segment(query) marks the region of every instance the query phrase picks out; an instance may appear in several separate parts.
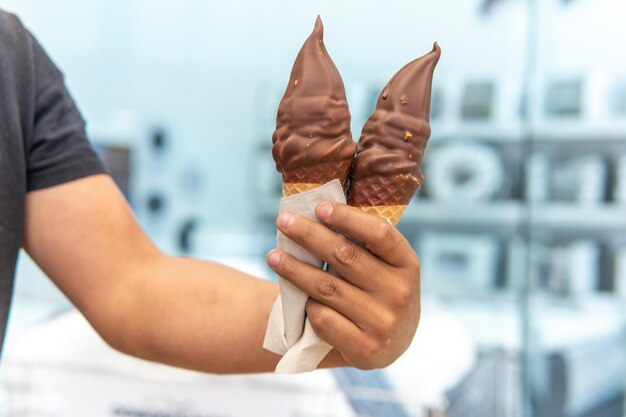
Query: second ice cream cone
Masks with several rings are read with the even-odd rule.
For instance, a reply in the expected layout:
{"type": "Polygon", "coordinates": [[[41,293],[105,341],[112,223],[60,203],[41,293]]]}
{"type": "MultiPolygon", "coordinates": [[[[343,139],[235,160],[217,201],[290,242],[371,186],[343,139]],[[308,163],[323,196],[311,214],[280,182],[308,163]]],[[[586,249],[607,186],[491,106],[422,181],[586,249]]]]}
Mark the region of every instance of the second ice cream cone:
{"type": "Polygon", "coordinates": [[[359,143],[356,157],[350,175],[350,188],[347,203],[365,211],[388,219],[392,224],[396,225],[417,189],[422,183],[423,177],[420,165],[430,133],[429,116],[433,73],[440,56],[440,47],[436,43],[430,53],[407,64],[394,75],[379,96],[375,110],[364,125],[359,143]]]}

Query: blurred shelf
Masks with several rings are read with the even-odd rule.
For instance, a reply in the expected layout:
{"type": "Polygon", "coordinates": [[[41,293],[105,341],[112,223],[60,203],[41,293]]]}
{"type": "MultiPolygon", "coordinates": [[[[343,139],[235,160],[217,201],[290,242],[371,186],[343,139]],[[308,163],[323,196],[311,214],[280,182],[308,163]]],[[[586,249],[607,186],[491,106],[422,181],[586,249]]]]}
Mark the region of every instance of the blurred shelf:
{"type": "Polygon", "coordinates": [[[417,201],[408,206],[401,221],[405,222],[426,223],[430,225],[476,225],[497,227],[498,226],[508,226],[520,223],[523,218],[524,208],[519,202],[512,201],[508,202],[489,202],[477,203],[473,202],[469,203],[459,202],[455,204],[443,202],[421,201],[417,201]]]}
{"type": "MultiPolygon", "coordinates": [[[[539,143],[568,142],[585,142],[614,144],[616,142],[622,142],[626,144],[626,121],[612,122],[604,124],[591,124],[578,121],[555,121],[537,124],[533,129],[531,141],[539,143]]],[[[432,138],[436,141],[460,141],[475,140],[499,143],[522,143],[529,137],[523,128],[518,125],[511,127],[489,122],[476,122],[456,123],[432,122],[432,138]]]]}
{"type": "Polygon", "coordinates": [[[526,203],[515,201],[468,203],[460,202],[456,204],[442,202],[422,201],[417,200],[408,207],[401,221],[440,226],[445,225],[460,226],[484,226],[491,227],[516,226],[527,220],[531,227],[537,227],[555,229],[589,230],[626,231],[626,207],[615,205],[597,205],[581,206],[574,203],[552,203],[527,205],[526,203]]]}
{"type": "Polygon", "coordinates": [[[435,296],[446,302],[456,302],[460,301],[468,303],[474,302],[479,303],[491,302],[492,303],[501,303],[507,306],[515,306],[515,303],[521,301],[522,295],[520,291],[515,291],[508,288],[499,288],[495,287],[485,288],[458,288],[442,287],[438,284],[430,284],[422,281],[422,295],[435,296]]]}
{"type": "Polygon", "coordinates": [[[544,308],[550,308],[581,310],[586,312],[595,314],[616,313],[626,313],[626,299],[618,294],[607,292],[596,292],[587,294],[563,295],[550,294],[540,290],[534,290],[530,296],[531,308],[541,307],[544,308]]]}
{"type": "Polygon", "coordinates": [[[626,143],[626,122],[613,123],[609,123],[602,125],[594,125],[578,122],[564,122],[552,122],[539,125],[534,129],[533,140],[539,143],[560,142],[602,142],[609,143],[622,142],[626,143]]]}
{"type": "Polygon", "coordinates": [[[610,205],[590,205],[586,206],[574,205],[570,203],[548,203],[539,205],[537,204],[528,206],[529,210],[529,221],[532,227],[557,228],[584,230],[626,231],[626,206],[610,205]]]}
{"type": "Polygon", "coordinates": [[[475,140],[502,143],[521,143],[523,139],[523,132],[521,128],[502,126],[497,124],[486,122],[474,122],[449,124],[433,122],[431,127],[432,129],[432,140],[437,141],[441,140],[446,141],[462,141],[475,140]]]}

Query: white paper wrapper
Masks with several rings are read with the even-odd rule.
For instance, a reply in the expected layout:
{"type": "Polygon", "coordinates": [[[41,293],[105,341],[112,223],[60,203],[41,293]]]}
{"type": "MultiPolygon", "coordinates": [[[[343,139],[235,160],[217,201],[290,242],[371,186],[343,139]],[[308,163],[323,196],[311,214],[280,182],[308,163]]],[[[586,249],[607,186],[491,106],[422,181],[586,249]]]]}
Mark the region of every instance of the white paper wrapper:
{"type": "MultiPolygon", "coordinates": [[[[332,347],[318,337],[314,332],[306,316],[305,310],[308,296],[289,282],[279,277],[280,294],[276,301],[270,314],[263,347],[268,350],[283,356],[276,368],[277,373],[297,373],[315,370],[321,361],[330,351],[332,347]]],[[[280,202],[280,212],[291,212],[319,222],[314,212],[320,202],[327,201],[346,202],[345,196],[340,181],[336,179],[315,189],[287,197],[282,198],[280,202]]],[[[300,260],[321,268],[323,262],[279,232],[277,236],[277,247],[300,260]]]]}

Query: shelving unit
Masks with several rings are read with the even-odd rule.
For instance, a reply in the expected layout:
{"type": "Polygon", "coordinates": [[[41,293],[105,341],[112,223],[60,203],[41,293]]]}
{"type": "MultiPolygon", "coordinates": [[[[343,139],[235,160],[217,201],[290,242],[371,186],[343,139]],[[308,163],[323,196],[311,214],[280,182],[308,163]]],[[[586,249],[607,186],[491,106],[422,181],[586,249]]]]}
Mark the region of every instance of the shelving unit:
{"type": "Polygon", "coordinates": [[[523,141],[523,130],[519,127],[495,126],[490,123],[481,122],[448,124],[433,122],[431,128],[433,134],[431,140],[434,141],[444,140],[449,141],[460,141],[475,140],[500,143],[519,143],[523,141]]]}
{"type": "Polygon", "coordinates": [[[411,222],[430,225],[478,225],[488,227],[509,226],[518,224],[523,220],[524,208],[519,202],[511,201],[507,202],[491,201],[480,203],[473,202],[453,204],[446,202],[440,202],[429,200],[416,200],[406,210],[402,218],[402,222],[406,223],[411,222]]]}
{"type": "Polygon", "coordinates": [[[589,142],[593,143],[602,142],[611,142],[614,146],[616,142],[622,142],[626,144],[626,120],[617,119],[600,123],[586,123],[579,121],[553,121],[537,124],[533,129],[533,141],[538,142],[589,142]]]}
{"type": "Polygon", "coordinates": [[[556,229],[569,228],[584,231],[589,230],[626,231],[626,206],[613,204],[581,206],[563,202],[559,203],[553,202],[532,204],[528,205],[519,201],[489,201],[478,203],[473,202],[453,204],[429,200],[422,201],[418,200],[409,205],[401,221],[437,226],[444,225],[468,225],[490,227],[507,227],[519,225],[526,220],[530,222],[533,227],[556,229]]]}
{"type": "MultiPolygon", "coordinates": [[[[593,128],[575,123],[557,123],[539,126],[533,130],[532,139],[532,144],[557,143],[608,143],[612,145],[622,142],[626,145],[626,124],[622,125],[609,124],[601,127],[593,128]]],[[[431,141],[441,141],[462,142],[470,140],[475,140],[483,142],[503,144],[517,144],[524,143],[526,139],[524,133],[521,129],[493,128],[488,125],[481,124],[456,127],[437,126],[433,124],[432,129],[433,133],[431,141]]]]}
{"type": "Polygon", "coordinates": [[[562,228],[575,229],[581,232],[592,230],[605,231],[609,232],[614,231],[622,231],[626,232],[626,207],[617,205],[601,205],[591,206],[574,205],[570,203],[549,203],[535,206],[530,206],[529,216],[529,220],[534,227],[555,229],[562,228]]]}

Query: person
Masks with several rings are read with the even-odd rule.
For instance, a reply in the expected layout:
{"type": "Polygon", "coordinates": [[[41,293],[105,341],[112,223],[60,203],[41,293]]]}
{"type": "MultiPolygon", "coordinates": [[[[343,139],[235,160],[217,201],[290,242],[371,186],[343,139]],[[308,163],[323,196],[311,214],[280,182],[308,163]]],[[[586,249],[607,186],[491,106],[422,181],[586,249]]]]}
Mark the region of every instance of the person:
{"type": "MultiPolygon", "coordinates": [[[[87,139],[82,118],[66,88],[61,73],[15,15],[0,11],[0,308],[0,335],[4,335],[19,247],[23,248],[87,319],[106,343],[125,354],[170,365],[213,373],[241,373],[273,371],[280,357],[261,348],[268,316],[279,289],[276,285],[216,263],[165,255],[154,246],[140,228],[120,191],[106,172],[87,139]]],[[[343,278],[338,278],[275,249],[267,255],[269,267],[311,296],[306,309],[315,332],[334,348],[320,365],[324,367],[352,366],[362,369],[385,367],[397,359],[409,346],[420,319],[420,279],[418,258],[402,235],[386,221],[347,205],[325,202],[316,209],[323,225],[286,212],[275,223],[281,232],[335,268],[343,278]],[[341,233],[364,244],[359,246],[341,233]]]]}

